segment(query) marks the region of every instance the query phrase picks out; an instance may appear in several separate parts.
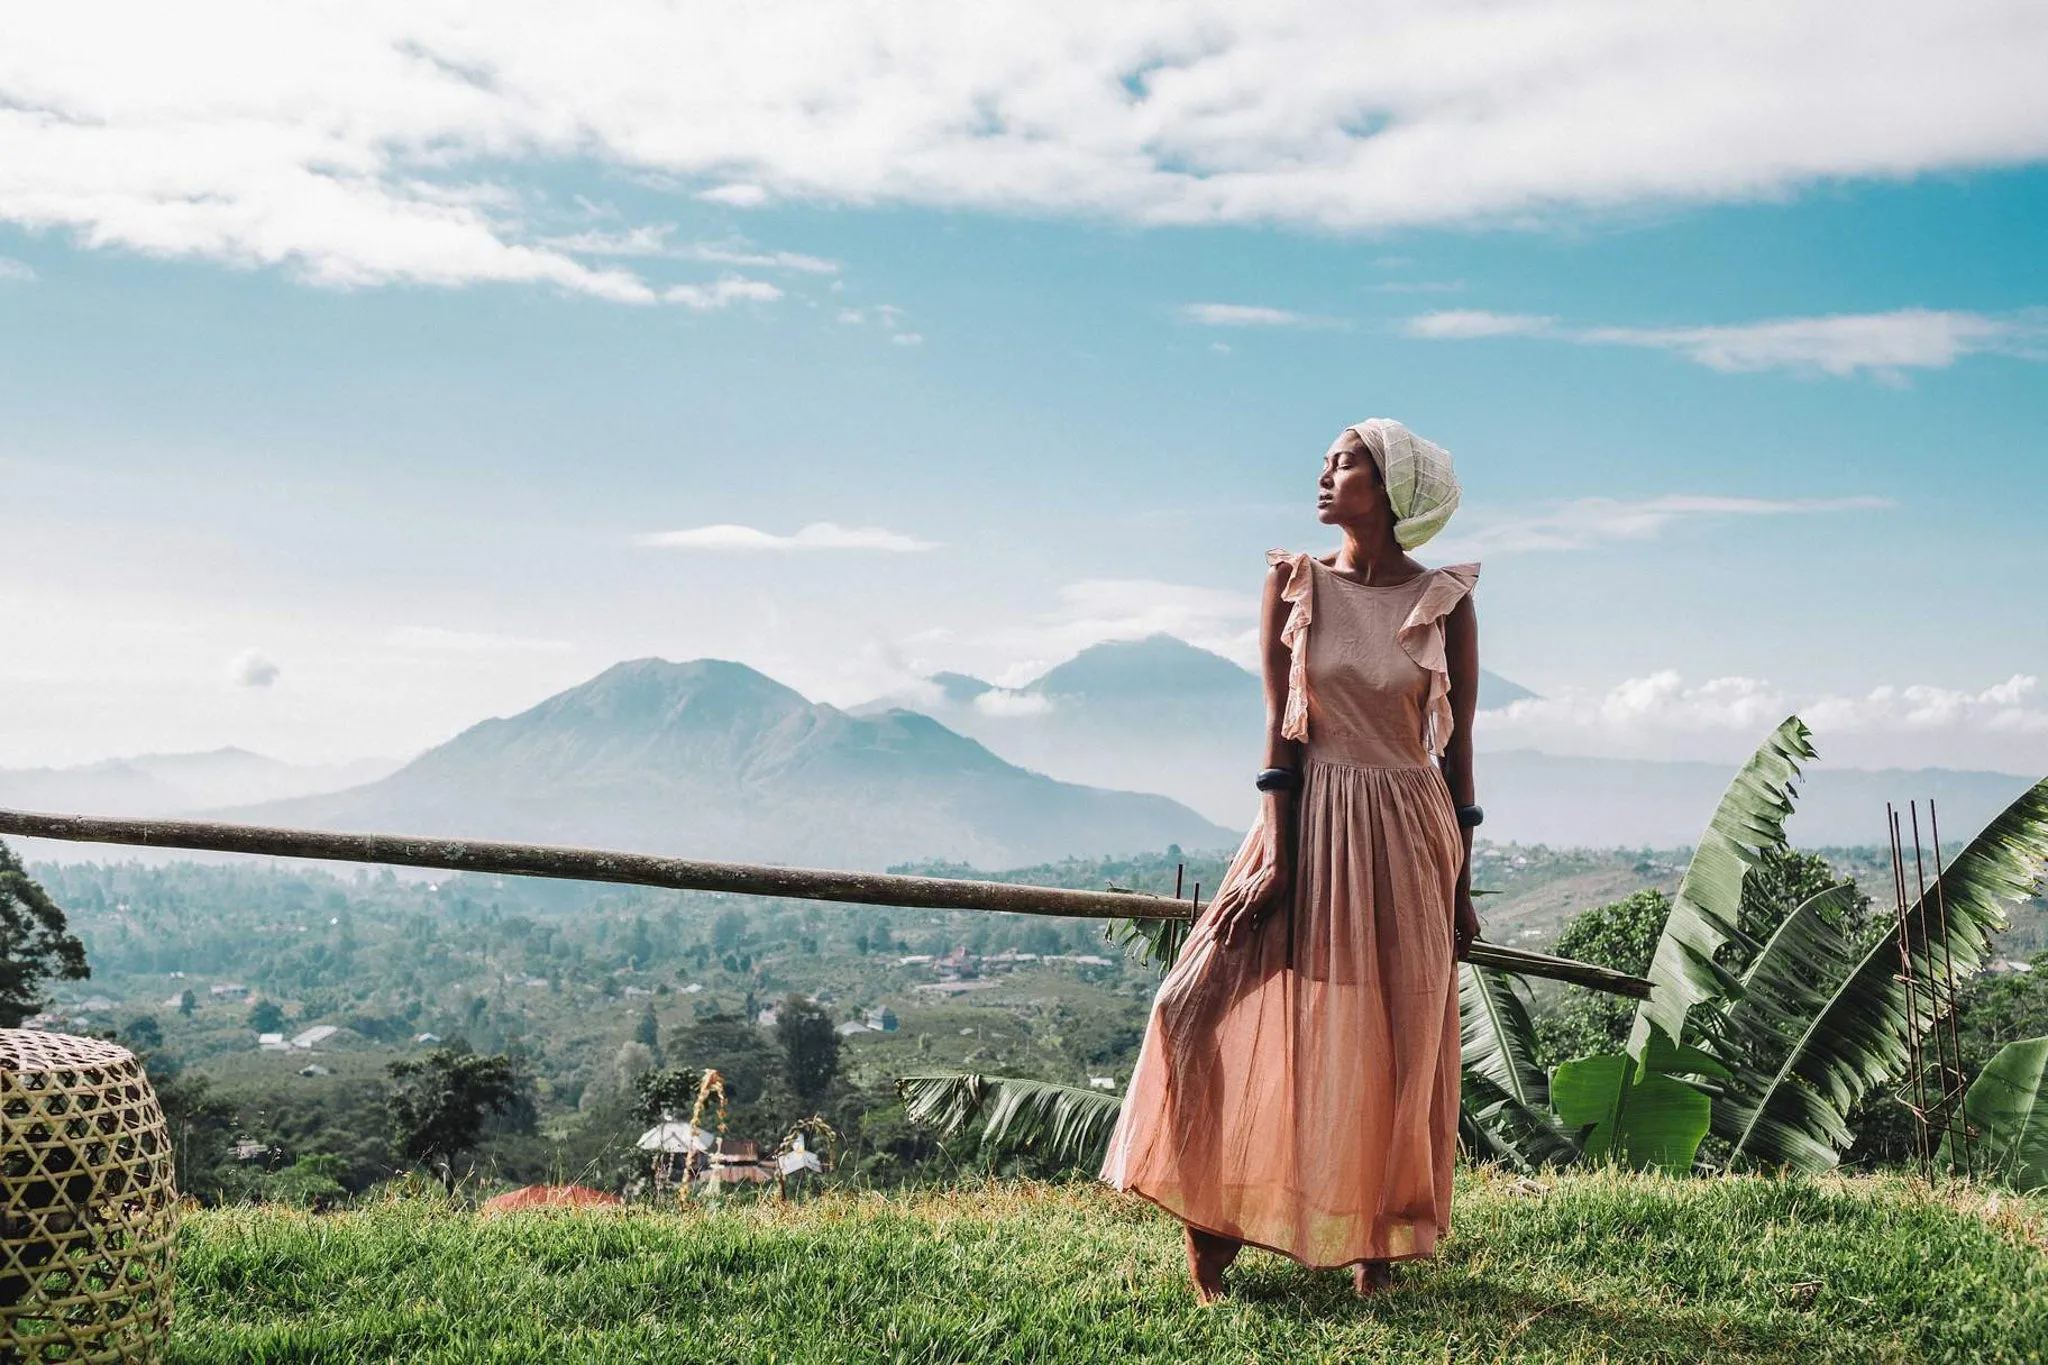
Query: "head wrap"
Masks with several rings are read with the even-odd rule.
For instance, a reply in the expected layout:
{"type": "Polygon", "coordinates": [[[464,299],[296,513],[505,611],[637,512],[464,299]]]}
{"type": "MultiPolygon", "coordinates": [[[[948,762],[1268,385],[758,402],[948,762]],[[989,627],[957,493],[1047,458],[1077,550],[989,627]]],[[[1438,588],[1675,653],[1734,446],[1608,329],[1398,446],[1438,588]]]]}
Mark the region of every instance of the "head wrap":
{"type": "Polygon", "coordinates": [[[1441,531],[1460,502],[1460,489],[1448,451],[1417,436],[1393,419],[1373,418],[1346,429],[1357,433],[1379,467],[1395,518],[1394,535],[1400,548],[1411,551],[1441,531]]]}

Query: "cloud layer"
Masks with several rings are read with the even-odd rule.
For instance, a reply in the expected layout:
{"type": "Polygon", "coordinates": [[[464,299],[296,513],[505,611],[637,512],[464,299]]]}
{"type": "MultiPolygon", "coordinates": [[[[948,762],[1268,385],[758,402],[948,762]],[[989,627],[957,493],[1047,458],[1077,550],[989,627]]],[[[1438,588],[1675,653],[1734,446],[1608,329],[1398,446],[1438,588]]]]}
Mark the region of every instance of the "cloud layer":
{"type": "Polygon", "coordinates": [[[1879,685],[1859,695],[1828,693],[1799,694],[1758,678],[1731,676],[1692,682],[1667,669],[1626,680],[1606,690],[1572,690],[1484,712],[1475,723],[1475,737],[1483,748],[1529,747],[1552,752],[1730,761],[1753,749],[1771,727],[1795,711],[1807,722],[1825,759],[1855,766],[1937,766],[2037,773],[2048,767],[2048,708],[2036,677],[2021,674],[1976,690],[1924,685],[1879,685]]]}
{"type": "Polygon", "coordinates": [[[644,547],[721,552],[746,553],[833,550],[861,550],[903,553],[928,551],[937,548],[937,544],[880,528],[848,528],[829,522],[808,523],[793,534],[781,535],[738,524],[716,524],[694,528],[648,533],[634,537],[634,543],[644,547]]]}
{"type": "Polygon", "coordinates": [[[1701,3],[1647,6],[1604,0],[1396,0],[1367,7],[1320,0],[1132,6],[1041,0],[965,8],[935,0],[832,8],[781,0],[686,6],[635,0],[576,10],[524,0],[479,10],[447,0],[284,9],[231,0],[170,6],[82,2],[17,8],[0,51],[0,219],[105,246],[287,269],[324,285],[521,281],[647,304],[660,293],[618,262],[550,240],[532,169],[609,167],[739,210],[786,199],[1082,214],[1145,223],[1277,223],[1340,230],[1479,220],[1514,221],[1635,203],[1754,199],[1820,180],[2026,163],[2048,155],[2048,84],[2037,76],[2048,11],[2030,0],[1787,0],[1765,7],[1701,3]]]}
{"type": "Polygon", "coordinates": [[[1911,369],[1943,369],[1970,354],[1995,353],[2048,361],[2048,310],[2031,310],[2003,317],[1967,312],[1906,309],[1884,313],[1783,319],[1746,324],[1663,328],[1570,327],[1549,316],[1452,309],[1411,317],[1405,328],[1410,336],[1433,340],[1467,340],[1506,337],[1537,337],[1591,345],[1611,345],[1668,350],[1717,371],[1740,372],[1782,369],[1847,377],[1863,371],[1894,381],[1911,369]]]}
{"type": "Polygon", "coordinates": [[[1584,549],[1604,543],[1650,540],[1678,522],[1728,517],[1772,517],[1886,509],[1894,505],[1889,499],[1872,496],[1778,499],[1731,496],[1672,494],[1645,499],[1629,500],[1594,497],[1555,502],[1533,510],[1492,514],[1480,508],[1468,509],[1465,522],[1435,545],[1436,554],[1454,558],[1471,558],[1508,553],[1584,549]]]}

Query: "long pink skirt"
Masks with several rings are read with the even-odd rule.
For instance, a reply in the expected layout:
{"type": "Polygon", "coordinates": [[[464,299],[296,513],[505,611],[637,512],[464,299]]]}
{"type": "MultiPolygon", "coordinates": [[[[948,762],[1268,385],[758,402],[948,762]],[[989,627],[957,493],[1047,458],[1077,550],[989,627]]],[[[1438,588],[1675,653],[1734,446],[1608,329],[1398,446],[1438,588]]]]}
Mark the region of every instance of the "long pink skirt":
{"type": "MultiPolygon", "coordinates": [[[[1463,845],[1449,792],[1436,766],[1366,767],[1310,756],[1301,791],[1296,882],[1291,913],[1275,913],[1227,949],[1215,938],[1212,909],[1205,909],[1157,993],[1138,1061],[1100,1176],[1196,1226],[1283,1254],[1311,1268],[1430,1255],[1448,1225],[1459,1100],[1459,1019],[1451,912],[1463,845]]],[[[1231,864],[1225,887],[1248,873],[1263,831],[1255,827],[1231,864]]]]}

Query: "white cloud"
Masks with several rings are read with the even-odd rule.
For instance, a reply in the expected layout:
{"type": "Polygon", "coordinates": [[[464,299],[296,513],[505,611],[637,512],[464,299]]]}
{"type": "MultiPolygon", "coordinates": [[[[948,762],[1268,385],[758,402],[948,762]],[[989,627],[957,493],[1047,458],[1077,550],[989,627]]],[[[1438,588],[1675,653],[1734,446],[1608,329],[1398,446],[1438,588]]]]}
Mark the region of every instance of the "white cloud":
{"type": "Polygon", "coordinates": [[[0,284],[17,283],[31,283],[37,280],[37,274],[27,263],[8,257],[0,257],[0,284]]]}
{"type": "Polygon", "coordinates": [[[2022,674],[1974,691],[1927,685],[1877,686],[1859,695],[1795,691],[1758,678],[1730,676],[1690,684],[1676,672],[1667,670],[1625,680],[1605,690],[1571,689],[1479,713],[1474,736],[1483,749],[1528,747],[1556,753],[1727,761],[1748,753],[1771,727],[1795,712],[1809,725],[1824,759],[1854,766],[1940,766],[2035,772],[2048,765],[2048,706],[2043,705],[2037,677],[2022,674]]]}
{"type": "Polygon", "coordinates": [[[230,660],[227,669],[228,680],[235,686],[251,688],[267,688],[273,685],[281,675],[281,667],[260,650],[252,648],[243,651],[230,660]]]}
{"type": "Polygon", "coordinates": [[[1452,340],[1514,336],[1550,338],[1591,345],[1616,345],[1674,351],[1704,366],[1725,372],[1745,372],[1781,368],[1843,377],[1865,371],[1894,381],[1907,369],[1944,369],[1966,355],[1994,352],[2036,360],[2048,359],[2048,312],[2030,309],[2004,318],[1970,312],[1905,309],[1885,313],[1782,319],[1747,324],[1666,328],[1566,327],[1549,317],[1469,310],[1428,313],[1407,320],[1406,332],[1421,339],[1452,340]]]}
{"type": "Polygon", "coordinates": [[[1184,320],[1207,326],[1295,326],[1325,324],[1330,320],[1271,307],[1215,303],[1198,303],[1183,306],[1180,311],[1184,320]]]}
{"type": "Polygon", "coordinates": [[[848,528],[827,521],[805,525],[792,535],[779,535],[737,524],[718,524],[694,528],[643,534],[634,538],[634,543],[645,547],[731,552],[798,551],[807,550],[865,550],[889,552],[920,552],[938,548],[936,544],[879,528],[848,528]]]}
{"type": "Polygon", "coordinates": [[[972,704],[973,709],[988,716],[1007,719],[1034,717],[1046,714],[1055,708],[1053,700],[1043,694],[1002,689],[996,689],[976,695],[972,704]]]}
{"type": "Polygon", "coordinates": [[[1505,314],[1476,310],[1450,310],[1425,314],[1409,319],[1405,329],[1409,335],[1427,339],[1469,339],[1524,335],[1545,335],[1552,332],[1554,320],[1548,317],[1522,314],[1505,314]]]}
{"type": "Polygon", "coordinates": [[[2048,84],[2037,77],[2048,12],[2029,0],[1784,0],[1774,5],[1625,5],[1602,0],[1393,0],[1368,7],[1325,0],[1171,6],[1034,3],[822,7],[785,0],[713,9],[628,0],[582,12],[514,0],[480,11],[446,0],[261,10],[243,0],[201,0],[179,7],[90,3],[17,7],[0,58],[0,218],[98,246],[275,267],[324,284],[530,282],[644,304],[650,286],[538,242],[522,177],[592,167],[738,209],[784,199],[1083,215],[1144,223],[1278,223],[1342,231],[1428,223],[1526,222],[1638,203],[1755,200],[1816,182],[2028,163],[2048,154],[2048,84]]]}
{"type": "Polygon", "coordinates": [[[921,333],[905,331],[896,333],[890,338],[893,344],[905,346],[912,346],[921,344],[924,339],[921,333]]]}
{"type": "Polygon", "coordinates": [[[680,304],[698,311],[720,310],[738,301],[771,302],[783,297],[783,291],[772,283],[730,276],[707,285],[686,284],[674,285],[664,289],[661,296],[664,301],[680,304]]]}
{"type": "Polygon", "coordinates": [[[732,207],[749,208],[761,206],[769,200],[768,192],[758,185],[743,183],[732,183],[719,186],[700,192],[696,197],[702,200],[732,207]]]}
{"type": "Polygon", "coordinates": [[[568,642],[509,636],[486,632],[457,630],[435,627],[412,626],[393,631],[389,641],[400,648],[468,654],[504,652],[563,652],[572,649],[568,642]]]}
{"type": "Polygon", "coordinates": [[[592,230],[541,239],[538,244],[579,255],[675,259],[762,269],[781,269],[813,274],[835,274],[841,269],[838,261],[797,252],[759,250],[743,239],[724,242],[670,242],[677,225],[670,223],[642,225],[618,231],[592,230]]]}
{"type": "Polygon", "coordinates": [[[1889,499],[1871,496],[1775,499],[1729,496],[1670,494],[1647,499],[1629,500],[1595,497],[1558,501],[1533,510],[1490,514],[1476,507],[1462,510],[1463,522],[1453,521],[1454,531],[1435,544],[1436,554],[1454,559],[1533,551],[1581,549],[1606,542],[1651,540],[1679,520],[1732,517],[1770,517],[1887,509],[1894,505],[1889,499]]]}

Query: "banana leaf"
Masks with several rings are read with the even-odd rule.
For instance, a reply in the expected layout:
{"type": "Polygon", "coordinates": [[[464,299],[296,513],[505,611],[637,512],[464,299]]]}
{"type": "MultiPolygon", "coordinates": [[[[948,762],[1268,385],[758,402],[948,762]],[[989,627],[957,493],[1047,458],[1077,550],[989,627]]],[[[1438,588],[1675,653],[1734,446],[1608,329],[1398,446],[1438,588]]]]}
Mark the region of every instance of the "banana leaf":
{"type": "Polygon", "coordinates": [[[1587,1162],[1612,1161],[1637,1169],[1657,1169],[1673,1174],[1688,1173],[1710,1124],[1712,1096],[1685,1077],[1725,1077],[1726,1071],[1717,1060],[1695,1048],[1676,1044],[1656,1028],[1640,1058],[1626,1053],[1599,1054],[1560,1065],[1551,1081],[1552,1102],[1563,1126],[1586,1130],[1581,1149],[1587,1162]]]}
{"type": "MultiPolygon", "coordinates": [[[[1716,1051],[1734,1072],[1715,1105],[1715,1132],[1731,1142],[1730,1163],[1816,1170],[1832,1167],[1849,1139],[1845,1118],[1870,1089],[1905,1074],[1908,1061],[1908,1002],[1900,971],[1900,931],[1896,923],[1870,945],[1854,950],[1831,943],[1818,896],[1789,918],[1751,964],[1740,999],[1728,1008],[1716,1051]]],[[[1991,934],[2003,925],[2003,905],[2030,895],[2048,853],[2048,780],[2042,780],[2002,811],[1951,861],[1906,916],[1906,944],[1916,979],[1942,976],[1951,964],[1960,982],[1988,956],[1991,934]],[[1946,904],[1947,937],[1940,935],[1940,907],[1946,904]]],[[[1933,1027],[1923,998],[1910,1017],[1922,1036],[1933,1027]]]]}
{"type": "Polygon", "coordinates": [[[1496,970],[1467,963],[1460,968],[1462,1103],[1468,1143],[1484,1156],[1520,1170],[1567,1164],[1579,1158],[1578,1146],[1551,1115],[1548,1077],[1535,1059],[1536,1047],[1533,1027],[1526,1004],[1511,977],[1496,970]]]}
{"type": "Polygon", "coordinates": [[[1954,1150],[1952,1135],[1945,1135],[1938,1159],[1944,1168],[1970,1170],[2024,1194],[2048,1189],[2048,1092],[2048,1036],[2009,1043],[1985,1066],[1964,1096],[1964,1117],[1974,1136],[1969,1155],[1954,1150]]]}
{"type": "Polygon", "coordinates": [[[1100,1160],[1121,1109],[1122,1097],[1102,1091],[1042,1081],[967,1073],[900,1076],[895,1083],[909,1122],[932,1129],[942,1138],[952,1136],[979,1119],[983,1125],[978,1141],[985,1151],[1027,1152],[1055,1163],[1082,1165],[1100,1160]]]}
{"type": "MultiPolygon", "coordinates": [[[[1691,858],[1652,958],[1648,974],[1653,990],[1638,1008],[1625,1049],[1640,1059],[1657,1029],[1671,1040],[1683,1040],[1690,1011],[1702,1002],[1739,993],[1740,982],[1714,960],[1717,950],[1732,940],[1752,949],[1758,946],[1738,929],[1738,917],[1743,880],[1765,851],[1785,846],[1785,822],[1794,807],[1792,781],[1799,773],[1798,760],[1816,758],[1807,726],[1795,715],[1783,720],[1735,777],[1721,799],[1691,858]]],[[[1654,1067],[1637,1068],[1644,1078],[1655,1073],[1654,1067]]]]}

